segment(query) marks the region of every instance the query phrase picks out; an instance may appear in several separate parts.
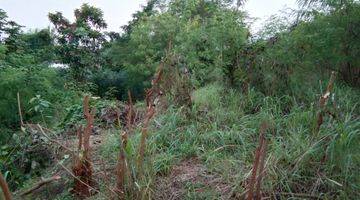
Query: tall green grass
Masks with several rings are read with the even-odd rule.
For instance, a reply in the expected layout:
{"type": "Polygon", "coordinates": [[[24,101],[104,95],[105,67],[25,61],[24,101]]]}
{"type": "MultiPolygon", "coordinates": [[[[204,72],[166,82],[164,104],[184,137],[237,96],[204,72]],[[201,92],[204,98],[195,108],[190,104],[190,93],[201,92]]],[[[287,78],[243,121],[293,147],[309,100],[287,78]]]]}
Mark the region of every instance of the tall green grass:
{"type": "MultiPolygon", "coordinates": [[[[355,199],[360,193],[360,181],[358,169],[360,168],[360,154],[358,146],[360,139],[360,106],[357,101],[360,97],[359,91],[341,85],[334,87],[334,93],[327,107],[336,117],[326,116],[317,136],[312,135],[318,107],[316,103],[317,97],[322,93],[315,90],[308,92],[314,94],[314,102],[302,102],[292,96],[266,96],[251,89],[245,95],[234,89],[228,89],[220,84],[211,84],[195,91],[192,95],[193,104],[190,110],[185,107],[171,106],[164,112],[156,116],[149,133],[148,147],[146,154],[145,180],[139,181],[139,187],[146,188],[147,195],[151,197],[156,190],[148,189],[156,186],[156,180],[171,173],[172,168],[184,160],[195,157],[199,158],[206,167],[209,173],[220,175],[225,182],[232,187],[232,194],[240,194],[245,191],[246,181],[250,174],[256,146],[258,144],[259,128],[262,121],[268,121],[270,128],[266,136],[269,142],[265,168],[266,172],[262,188],[266,195],[288,198],[292,194],[307,194],[328,199],[355,199]]],[[[115,163],[119,144],[117,133],[105,141],[103,154],[115,163]]],[[[136,130],[134,134],[129,138],[130,146],[127,152],[129,159],[135,159],[139,140],[140,130],[136,130]]],[[[186,198],[198,197],[209,198],[216,196],[215,192],[208,188],[204,194],[195,194],[192,190],[196,187],[190,183],[186,198]]]]}
{"type": "MultiPolygon", "coordinates": [[[[272,128],[267,135],[269,141],[268,154],[266,161],[266,175],[264,181],[264,189],[268,194],[283,195],[290,193],[306,193],[327,198],[353,198],[360,194],[358,170],[360,166],[359,153],[360,128],[359,107],[357,100],[360,96],[356,90],[342,86],[335,87],[335,94],[328,106],[330,111],[335,113],[336,118],[327,116],[318,136],[314,136],[312,131],[317,109],[316,102],[299,102],[290,96],[266,97],[251,89],[247,95],[241,94],[235,90],[225,88],[217,83],[197,90],[193,95],[193,105],[190,116],[180,107],[170,107],[165,114],[156,118],[158,126],[153,128],[150,141],[151,147],[149,154],[154,155],[153,167],[157,174],[168,174],[172,166],[189,157],[200,157],[210,171],[220,174],[232,186],[235,193],[241,193],[244,189],[243,184],[250,171],[258,136],[258,129],[261,122],[265,120],[269,122],[272,128]]],[[[318,93],[313,90],[314,96],[318,93]]]]}

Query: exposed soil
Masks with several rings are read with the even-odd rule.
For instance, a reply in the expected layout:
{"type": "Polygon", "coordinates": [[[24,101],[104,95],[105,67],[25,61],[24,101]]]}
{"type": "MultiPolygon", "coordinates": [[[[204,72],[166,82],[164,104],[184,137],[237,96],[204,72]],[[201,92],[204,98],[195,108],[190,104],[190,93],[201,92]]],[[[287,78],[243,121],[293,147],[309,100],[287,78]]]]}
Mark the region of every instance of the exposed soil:
{"type": "MultiPolygon", "coordinates": [[[[157,177],[155,184],[154,192],[152,198],[158,200],[195,199],[230,199],[231,188],[230,184],[226,183],[220,176],[209,172],[204,164],[197,158],[191,158],[181,161],[178,165],[174,166],[169,175],[157,177]]],[[[45,199],[52,198],[59,194],[71,189],[71,180],[73,179],[69,173],[69,172],[58,166],[51,170],[51,175],[60,175],[62,179],[43,186],[35,191],[30,195],[22,198],[27,199],[32,199],[36,198],[41,199],[45,199]]],[[[104,136],[104,132],[101,131],[100,134],[91,135],[90,139],[91,153],[91,161],[94,172],[94,179],[95,183],[104,182],[104,181],[110,184],[109,173],[113,173],[114,167],[104,167],[107,166],[112,166],[102,159],[99,152],[104,136]]],[[[60,142],[65,146],[75,152],[78,144],[78,140],[74,135],[60,142]]],[[[71,171],[72,162],[66,162],[65,166],[71,171]]],[[[64,151],[58,155],[60,156],[70,153],[64,151]]],[[[111,195],[111,188],[109,188],[109,195],[111,195]]],[[[94,185],[95,189],[98,185],[94,185]]]]}
{"type": "Polygon", "coordinates": [[[211,197],[215,199],[229,199],[229,195],[231,190],[231,186],[223,181],[221,177],[213,174],[207,171],[206,167],[201,163],[199,159],[195,158],[191,158],[183,161],[179,164],[173,168],[169,176],[163,177],[159,177],[156,182],[156,187],[154,197],[154,199],[164,199],[171,200],[184,199],[194,197],[198,199],[207,198],[211,197]]]}

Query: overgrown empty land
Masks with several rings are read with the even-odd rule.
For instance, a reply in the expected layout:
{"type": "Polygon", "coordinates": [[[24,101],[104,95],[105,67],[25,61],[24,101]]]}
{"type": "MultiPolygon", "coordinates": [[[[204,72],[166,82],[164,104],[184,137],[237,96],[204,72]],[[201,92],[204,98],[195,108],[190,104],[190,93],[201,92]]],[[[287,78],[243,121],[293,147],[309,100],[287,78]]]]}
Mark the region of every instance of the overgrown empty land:
{"type": "Polygon", "coordinates": [[[150,0],[133,18],[120,32],[106,32],[107,24],[100,9],[86,3],[74,11],[74,20],[66,19],[61,12],[48,13],[52,28],[28,31],[9,18],[4,10],[0,10],[0,185],[6,199],[229,199],[360,199],[360,194],[360,53],[360,3],[353,0],[298,0],[299,9],[271,16],[259,30],[253,32],[250,18],[243,8],[247,1],[215,0],[150,0]]]}

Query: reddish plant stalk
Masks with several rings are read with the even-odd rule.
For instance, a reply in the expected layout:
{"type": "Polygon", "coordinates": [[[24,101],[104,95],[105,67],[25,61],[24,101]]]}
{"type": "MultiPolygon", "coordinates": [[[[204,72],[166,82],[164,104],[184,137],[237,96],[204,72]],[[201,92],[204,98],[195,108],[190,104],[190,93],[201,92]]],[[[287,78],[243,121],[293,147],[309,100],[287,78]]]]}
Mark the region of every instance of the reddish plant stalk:
{"type": "Polygon", "coordinates": [[[151,119],[155,112],[155,110],[153,106],[149,106],[151,107],[148,107],[147,113],[142,130],[141,135],[140,147],[139,152],[139,157],[137,162],[137,166],[139,170],[139,174],[141,177],[142,173],[142,168],[144,157],[146,146],[146,140],[148,133],[148,127],[150,119],[151,119]]]}
{"type": "MultiPolygon", "coordinates": [[[[117,170],[117,177],[116,188],[118,195],[119,199],[125,199],[125,178],[128,170],[127,169],[126,155],[125,151],[127,144],[128,134],[131,130],[133,121],[133,104],[130,90],[128,90],[128,99],[129,97],[128,104],[128,108],[126,126],[126,131],[125,131],[121,134],[120,135],[120,149],[116,172],[117,170]]],[[[120,127],[120,119],[118,115],[118,121],[120,127]]]]}
{"type": "Polygon", "coordinates": [[[90,137],[93,125],[94,119],[93,115],[95,111],[89,112],[89,96],[85,96],[84,101],[84,114],[87,124],[82,135],[79,130],[78,134],[79,138],[79,145],[78,147],[80,151],[78,156],[75,159],[75,163],[73,168],[73,172],[75,176],[74,183],[74,192],[82,198],[91,196],[91,186],[93,185],[92,174],[92,168],[90,160],[90,137]],[[83,146],[83,153],[81,151],[83,146]]]}
{"type": "Polygon", "coordinates": [[[4,195],[5,200],[12,200],[12,196],[7,183],[2,174],[0,172],[0,186],[4,195]]]}
{"type": "Polygon", "coordinates": [[[139,176],[142,176],[142,169],[144,157],[146,146],[146,139],[148,135],[148,129],[149,123],[151,119],[155,113],[154,102],[156,98],[156,97],[160,95],[160,90],[158,85],[160,80],[162,76],[163,63],[161,63],[161,64],[158,71],[157,72],[154,80],[152,80],[152,88],[149,89],[146,93],[146,100],[147,110],[146,115],[141,133],[141,138],[139,150],[139,156],[137,161],[137,165],[138,171],[139,176]]]}
{"type": "Polygon", "coordinates": [[[324,112],[325,107],[330,96],[333,88],[336,76],[335,72],[332,72],[331,75],[325,94],[322,95],[319,100],[319,105],[320,109],[317,114],[317,118],[316,122],[315,133],[317,135],[319,131],[322,124],[323,124],[324,112]]]}
{"type": "Polygon", "coordinates": [[[124,143],[122,137],[119,138],[122,140],[120,140],[122,144],[120,146],[119,158],[116,171],[117,173],[116,191],[118,194],[119,199],[125,199],[125,183],[126,165],[126,160],[124,147],[124,143]]]}
{"type": "Polygon", "coordinates": [[[266,154],[267,144],[267,142],[268,141],[264,140],[263,145],[261,152],[261,157],[259,165],[259,174],[257,180],[256,187],[256,193],[255,191],[256,196],[254,196],[258,199],[261,199],[261,182],[265,172],[264,170],[266,154]]]}
{"type": "Polygon", "coordinates": [[[77,130],[77,131],[78,141],[79,139],[78,144],[78,153],[80,153],[82,149],[82,127],[81,124],[77,130]]]}
{"type": "MultiPolygon", "coordinates": [[[[263,170],[263,165],[262,168],[261,166],[263,163],[261,165],[261,160],[265,159],[264,154],[265,150],[264,149],[264,143],[266,143],[265,138],[265,132],[268,126],[267,123],[264,122],[261,124],[260,131],[259,145],[257,148],[255,152],[255,159],[253,164],[252,173],[248,187],[248,191],[247,200],[253,200],[254,198],[254,193],[253,195],[255,183],[257,182],[257,173],[259,166],[259,162],[260,164],[261,171],[259,173],[260,176],[263,170]]],[[[257,184],[257,186],[256,191],[260,193],[260,184],[257,184]]],[[[256,198],[259,198],[257,195],[256,198]]]]}
{"type": "Polygon", "coordinates": [[[134,119],[133,112],[134,114],[133,105],[132,98],[130,90],[128,90],[128,107],[129,109],[127,115],[127,122],[126,126],[129,131],[131,131],[132,126],[133,122],[133,117],[134,119]]]}
{"type": "Polygon", "coordinates": [[[84,157],[88,157],[90,153],[90,136],[92,131],[94,120],[94,116],[95,110],[93,109],[90,114],[89,105],[89,96],[85,96],[84,101],[84,115],[87,122],[86,126],[84,130],[83,139],[84,153],[84,157]]]}

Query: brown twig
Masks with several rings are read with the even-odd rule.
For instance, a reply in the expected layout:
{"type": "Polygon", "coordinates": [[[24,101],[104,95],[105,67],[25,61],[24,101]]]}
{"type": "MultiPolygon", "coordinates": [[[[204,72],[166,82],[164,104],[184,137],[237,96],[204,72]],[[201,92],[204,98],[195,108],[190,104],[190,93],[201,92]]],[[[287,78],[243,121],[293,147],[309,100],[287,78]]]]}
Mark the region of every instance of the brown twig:
{"type": "Polygon", "coordinates": [[[0,186],[4,195],[5,200],[12,200],[12,196],[7,183],[2,174],[0,172],[0,186]]]}
{"type": "Polygon", "coordinates": [[[146,96],[145,98],[147,107],[154,104],[154,102],[155,98],[159,95],[160,91],[159,92],[158,84],[162,76],[163,70],[163,63],[161,63],[159,68],[155,76],[155,78],[151,81],[152,87],[148,90],[146,92],[146,96]]]}
{"type": "MultiPolygon", "coordinates": [[[[122,134],[121,133],[120,140],[121,142],[120,147],[119,158],[117,166],[117,179],[116,188],[118,193],[119,199],[125,199],[125,183],[126,165],[125,146],[124,146],[125,144],[124,139],[122,134]]],[[[125,134],[127,133],[122,133],[125,134]]]]}
{"type": "MultiPolygon", "coordinates": [[[[257,177],[257,172],[260,156],[260,150],[258,147],[256,150],[254,164],[253,162],[252,174],[249,185],[248,196],[247,200],[253,200],[253,192],[255,183],[256,175],[257,177]]],[[[262,145],[262,141],[260,141],[260,146],[262,145]]]]}
{"type": "Polygon", "coordinates": [[[128,136],[127,132],[124,132],[121,137],[122,141],[122,143],[125,155],[125,168],[127,179],[129,180],[128,184],[130,188],[132,186],[134,182],[134,178],[131,173],[130,168],[130,162],[128,162],[126,156],[126,151],[125,151],[127,148],[129,134],[128,136]]]}
{"type": "MultiPolygon", "coordinates": [[[[38,124],[37,125],[40,131],[49,141],[58,145],[65,150],[73,155],[75,158],[80,159],[78,155],[72,150],[58,141],[59,140],[53,139],[46,134],[43,129],[45,129],[38,124]]],[[[83,157],[82,159],[87,160],[89,162],[91,162],[83,157]]],[[[80,150],[78,153],[80,154],[80,150]]],[[[80,149],[81,151],[81,146],[80,149]]]]}
{"type": "Polygon", "coordinates": [[[44,179],[42,180],[37,183],[32,187],[24,192],[20,194],[20,196],[24,196],[29,194],[43,186],[53,181],[61,179],[61,177],[57,175],[46,179],[44,179]]]}
{"type": "Polygon", "coordinates": [[[22,114],[21,108],[20,97],[19,92],[17,92],[17,97],[18,109],[20,120],[20,124],[22,128],[24,126],[22,114]]]}
{"type": "MultiPolygon", "coordinates": [[[[133,110],[132,105],[132,100],[130,90],[128,90],[128,97],[129,99],[128,104],[128,108],[126,126],[127,130],[120,134],[120,147],[118,161],[116,169],[116,177],[117,175],[116,184],[116,191],[118,194],[118,198],[121,199],[125,199],[125,177],[127,173],[127,165],[125,151],[127,143],[127,136],[132,126],[132,114],[133,110]]],[[[119,127],[120,127],[120,117],[118,112],[117,118],[119,127]]]]}
{"type": "Polygon", "coordinates": [[[130,90],[128,90],[128,107],[129,109],[127,115],[127,124],[126,124],[128,131],[131,131],[132,126],[133,122],[133,117],[134,119],[133,112],[134,112],[133,109],[133,105],[132,98],[130,90]]]}
{"type": "Polygon", "coordinates": [[[59,146],[63,148],[69,152],[73,154],[75,154],[73,151],[64,145],[62,144],[58,141],[49,137],[44,131],[42,127],[38,124],[37,125],[38,129],[39,127],[40,133],[42,133],[50,142],[58,144],[59,146]]]}

